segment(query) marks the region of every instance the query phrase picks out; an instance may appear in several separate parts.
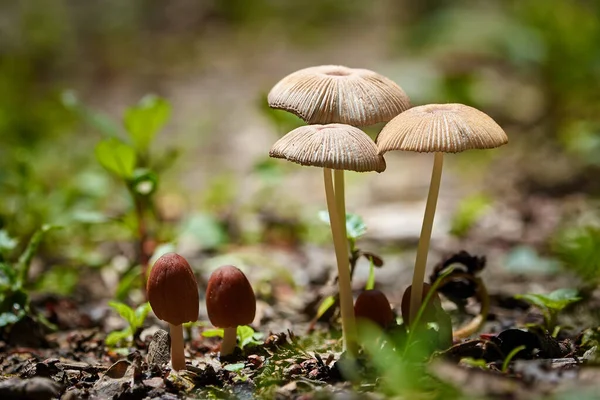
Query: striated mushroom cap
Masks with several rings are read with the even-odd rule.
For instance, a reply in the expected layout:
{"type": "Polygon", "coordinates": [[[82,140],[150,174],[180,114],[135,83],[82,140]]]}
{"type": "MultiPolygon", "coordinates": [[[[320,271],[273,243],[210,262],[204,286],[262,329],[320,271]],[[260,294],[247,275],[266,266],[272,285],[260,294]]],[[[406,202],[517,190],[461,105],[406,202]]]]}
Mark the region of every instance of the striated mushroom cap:
{"type": "Polygon", "coordinates": [[[387,298],[381,291],[374,289],[372,290],[366,290],[360,293],[355,303],[354,308],[355,315],[357,319],[367,319],[385,329],[394,322],[394,314],[387,298]]]}
{"type": "Polygon", "coordinates": [[[256,299],[252,288],[244,273],[236,267],[229,265],[218,267],[210,276],[206,292],[206,305],[209,318],[213,325],[220,328],[227,328],[250,324],[254,320],[256,309],[256,299]]]}
{"type": "Polygon", "coordinates": [[[508,139],[506,134],[503,130],[491,117],[475,108],[461,104],[430,104],[412,108],[402,113],[387,123],[379,134],[376,141],[380,155],[391,150],[403,150],[419,152],[438,152],[455,153],[470,149],[485,149],[498,147],[507,143],[508,139]]]}
{"type": "Polygon", "coordinates": [[[360,172],[374,171],[381,172],[385,170],[386,166],[383,156],[377,154],[377,147],[371,138],[363,131],[353,126],[341,124],[330,124],[326,125],[311,125],[303,126],[293,130],[277,141],[270,150],[269,155],[275,158],[282,158],[303,165],[360,172]]]}
{"type": "Polygon", "coordinates": [[[285,77],[274,86],[268,95],[268,103],[272,108],[285,110],[294,114],[310,124],[342,123],[357,126],[366,126],[381,122],[386,122],[411,106],[407,95],[398,85],[389,79],[371,70],[350,68],[342,66],[329,65],[306,68],[295,72],[285,77]]]}
{"type": "Polygon", "coordinates": [[[192,270],[186,259],[175,253],[167,253],[159,258],[153,266],[147,282],[147,294],[149,302],[157,318],[168,322],[173,325],[180,325],[184,323],[197,320],[199,311],[199,299],[198,288],[196,280],[192,270]]]}

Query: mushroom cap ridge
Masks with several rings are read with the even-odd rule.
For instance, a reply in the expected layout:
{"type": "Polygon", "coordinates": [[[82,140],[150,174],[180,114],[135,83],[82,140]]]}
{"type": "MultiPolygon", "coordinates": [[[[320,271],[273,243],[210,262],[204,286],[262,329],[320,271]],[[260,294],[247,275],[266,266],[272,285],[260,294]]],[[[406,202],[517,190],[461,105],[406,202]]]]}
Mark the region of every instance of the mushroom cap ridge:
{"type": "Polygon", "coordinates": [[[147,295],[151,306],[157,318],[168,322],[174,325],[180,325],[184,323],[197,320],[199,311],[199,296],[197,283],[193,272],[188,262],[181,256],[175,253],[167,253],[159,258],[154,264],[147,282],[147,295]]]}
{"type": "Polygon", "coordinates": [[[385,170],[386,166],[383,156],[377,154],[377,147],[371,138],[364,132],[358,128],[343,124],[330,124],[326,125],[310,125],[302,126],[293,130],[278,140],[272,147],[269,153],[271,157],[285,159],[303,165],[360,172],[376,171],[381,172],[385,170]]]}
{"type": "Polygon", "coordinates": [[[243,272],[234,266],[226,265],[218,268],[210,276],[206,292],[206,305],[209,318],[213,325],[220,328],[228,328],[237,326],[250,324],[254,320],[256,309],[256,301],[254,292],[247,278],[243,272]]]}
{"type": "Polygon", "coordinates": [[[379,153],[382,154],[391,150],[402,150],[420,152],[440,152],[455,153],[470,149],[485,149],[498,147],[507,143],[508,139],[506,134],[500,126],[490,117],[478,109],[461,104],[429,104],[412,108],[400,114],[386,124],[379,134],[376,140],[379,153]]]}
{"type": "Polygon", "coordinates": [[[386,122],[410,107],[410,102],[405,92],[393,81],[373,71],[366,69],[351,68],[335,65],[322,65],[299,70],[288,75],[279,81],[271,90],[268,95],[268,102],[270,107],[291,112],[310,124],[344,123],[355,126],[366,126],[381,122],[386,122]]]}

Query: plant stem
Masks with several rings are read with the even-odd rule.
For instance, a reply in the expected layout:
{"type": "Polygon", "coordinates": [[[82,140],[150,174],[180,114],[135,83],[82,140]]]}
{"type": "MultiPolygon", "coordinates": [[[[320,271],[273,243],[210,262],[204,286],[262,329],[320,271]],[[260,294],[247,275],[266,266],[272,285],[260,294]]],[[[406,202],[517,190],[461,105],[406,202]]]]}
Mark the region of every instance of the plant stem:
{"type": "Polygon", "coordinates": [[[334,193],[336,201],[336,206],[338,213],[340,226],[342,230],[342,236],[345,240],[346,253],[348,253],[348,244],[347,235],[346,218],[345,195],[345,189],[344,170],[340,170],[334,169],[334,193]]]}
{"type": "Polygon", "coordinates": [[[425,275],[427,259],[433,224],[441,180],[443,164],[443,152],[436,152],[434,155],[434,163],[432,171],[431,179],[422,228],[419,240],[412,283],[410,305],[410,320],[413,322],[421,304],[422,291],[425,275]]]}
{"type": "Polygon", "coordinates": [[[338,282],[340,298],[340,304],[342,320],[342,326],[344,341],[344,349],[349,351],[353,356],[357,353],[356,330],[352,296],[349,263],[346,238],[343,235],[340,222],[339,213],[336,206],[336,200],[333,188],[332,174],[330,168],[324,168],[324,180],[326,196],[332,234],[336,256],[338,271],[338,282]]]}
{"type": "Polygon", "coordinates": [[[221,356],[225,356],[233,353],[236,346],[237,332],[237,327],[229,327],[224,329],[224,334],[220,354],[221,356]]]}
{"type": "Polygon", "coordinates": [[[182,325],[174,325],[169,323],[171,344],[171,359],[172,369],[175,371],[183,370],[186,368],[185,363],[183,332],[182,325]]]}

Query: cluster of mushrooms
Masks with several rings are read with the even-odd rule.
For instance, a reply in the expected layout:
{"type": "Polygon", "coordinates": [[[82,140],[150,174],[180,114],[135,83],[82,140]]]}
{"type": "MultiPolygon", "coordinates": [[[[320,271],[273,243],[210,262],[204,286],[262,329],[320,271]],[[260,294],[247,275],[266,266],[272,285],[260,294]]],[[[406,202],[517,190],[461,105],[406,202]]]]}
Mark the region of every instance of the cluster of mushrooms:
{"type": "MultiPolygon", "coordinates": [[[[147,282],[147,296],[156,317],[168,323],[170,330],[170,341],[172,369],[176,371],[185,369],[185,361],[182,323],[197,321],[199,310],[199,298],[197,282],[190,266],[186,259],[175,253],[167,253],[159,258],[154,264],[147,282]]],[[[226,265],[218,268],[210,276],[206,292],[206,305],[209,318],[213,325],[223,329],[224,333],[221,348],[221,356],[230,355],[234,350],[236,345],[236,334],[237,326],[250,324],[254,320],[256,309],[255,294],[248,280],[242,271],[232,265],[226,265]]]]}
{"type": "Polygon", "coordinates": [[[325,192],[337,263],[340,305],[345,349],[353,353],[357,349],[355,315],[369,317],[383,327],[388,324],[393,315],[388,301],[382,293],[362,293],[354,307],[350,279],[348,243],[346,237],[346,218],[344,184],[344,170],[360,172],[383,172],[386,166],[383,154],[392,150],[434,153],[433,170],[417,252],[412,283],[402,317],[409,324],[415,319],[424,297],[424,282],[427,258],[442,172],[444,153],[455,153],[470,149],[485,149],[498,147],[509,142],[506,133],[491,117],[472,107],[461,104],[431,104],[413,107],[404,91],[393,81],[371,70],[326,65],[302,69],[283,78],[273,87],[268,96],[269,107],[293,113],[308,124],[291,131],[275,143],[269,153],[271,157],[282,158],[302,165],[323,167],[325,192]],[[359,128],[381,122],[387,123],[374,141],[359,128]],[[373,317],[375,308],[379,308],[378,317],[373,317]]]}
{"type": "MultiPolygon", "coordinates": [[[[407,95],[395,82],[370,70],[328,65],[303,69],[286,76],[273,87],[268,96],[269,107],[291,112],[309,124],[292,130],[275,143],[268,154],[272,157],[285,159],[303,165],[323,168],[325,193],[337,265],[344,348],[354,354],[358,349],[355,318],[366,318],[384,328],[393,323],[394,313],[385,295],[377,290],[363,291],[354,303],[351,287],[348,244],[346,236],[346,223],[344,171],[369,172],[384,172],[386,165],[383,154],[392,150],[398,150],[434,153],[433,170],[417,252],[412,284],[405,292],[401,308],[404,321],[409,325],[414,320],[429,288],[424,282],[428,251],[441,179],[444,153],[455,153],[470,149],[488,149],[506,144],[508,140],[504,131],[491,117],[472,107],[461,104],[429,104],[411,108],[407,95]],[[374,142],[360,127],[387,122],[374,142]]],[[[184,258],[174,253],[169,253],[157,260],[152,269],[147,286],[147,295],[155,315],[170,324],[172,366],[174,370],[185,369],[182,323],[197,320],[199,299],[197,284],[190,266],[184,258]]],[[[245,275],[234,266],[224,266],[214,271],[209,280],[206,296],[207,311],[212,324],[225,330],[220,355],[230,354],[236,348],[236,326],[250,324],[254,318],[256,305],[254,293],[245,275]]]]}

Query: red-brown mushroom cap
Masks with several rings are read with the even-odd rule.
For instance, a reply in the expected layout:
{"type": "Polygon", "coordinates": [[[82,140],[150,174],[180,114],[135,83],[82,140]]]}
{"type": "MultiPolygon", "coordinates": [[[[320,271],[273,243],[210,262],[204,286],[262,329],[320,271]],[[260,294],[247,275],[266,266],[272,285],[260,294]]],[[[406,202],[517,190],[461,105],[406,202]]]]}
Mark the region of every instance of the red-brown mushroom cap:
{"type": "MultiPolygon", "coordinates": [[[[424,312],[420,322],[432,322],[436,321],[436,307],[441,307],[441,302],[439,297],[437,293],[434,293],[431,297],[430,301],[424,312]]],[[[401,305],[401,313],[404,321],[410,323],[409,318],[410,301],[412,284],[405,291],[402,298],[401,305]]],[[[427,295],[431,289],[431,285],[423,282],[422,301],[424,301],[427,295]]]]}
{"type": "Polygon", "coordinates": [[[367,319],[385,329],[394,321],[394,314],[387,298],[381,291],[374,289],[372,290],[366,290],[360,293],[355,303],[354,308],[355,315],[357,319],[367,319]]]}
{"type": "Polygon", "coordinates": [[[229,328],[237,326],[250,324],[254,320],[256,309],[256,301],[254,292],[248,280],[242,271],[235,267],[230,265],[220,267],[211,274],[208,284],[206,294],[206,305],[209,318],[213,325],[220,328],[229,328]]]}
{"type": "Polygon", "coordinates": [[[199,298],[197,282],[189,263],[181,256],[175,253],[167,253],[159,258],[155,263],[151,271],[147,284],[147,296],[153,311],[158,318],[168,322],[173,325],[180,325],[184,323],[197,320],[199,311],[199,298]]]}

